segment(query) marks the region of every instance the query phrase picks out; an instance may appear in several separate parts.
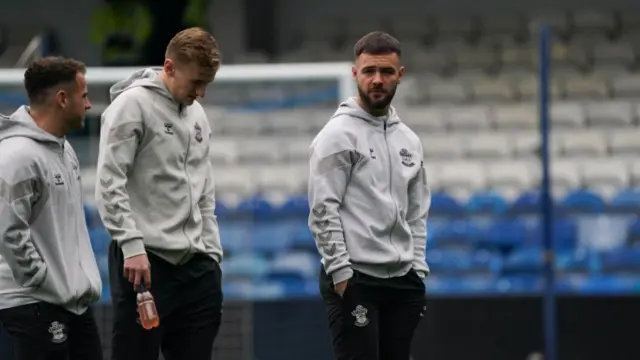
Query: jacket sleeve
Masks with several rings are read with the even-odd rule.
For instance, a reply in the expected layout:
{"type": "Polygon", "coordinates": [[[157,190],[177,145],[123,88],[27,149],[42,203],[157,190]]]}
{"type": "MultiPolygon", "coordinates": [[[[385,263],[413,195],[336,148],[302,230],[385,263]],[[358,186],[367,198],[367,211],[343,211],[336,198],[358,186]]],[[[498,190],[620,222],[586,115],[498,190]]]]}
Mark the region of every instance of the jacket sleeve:
{"type": "Polygon", "coordinates": [[[315,240],[317,248],[324,261],[324,269],[332,278],[335,284],[348,279],[353,275],[349,255],[345,244],[343,228],[339,213],[340,209],[350,177],[351,169],[359,160],[359,156],[350,142],[347,135],[338,129],[325,128],[318,135],[312,144],[310,150],[310,171],[308,187],[308,195],[310,210],[308,224],[315,240]]]}
{"type": "Polygon", "coordinates": [[[143,234],[137,227],[133,214],[128,193],[126,187],[128,175],[133,166],[136,156],[138,147],[144,134],[144,124],[140,105],[132,98],[120,98],[113,102],[102,115],[102,123],[100,138],[99,153],[97,165],[96,202],[99,213],[103,223],[113,240],[117,242],[123,252],[125,259],[146,253],[143,241],[143,234]]]}
{"type": "Polygon", "coordinates": [[[8,265],[17,284],[26,287],[33,287],[41,285],[45,280],[47,272],[47,266],[32,240],[29,224],[48,199],[46,183],[40,170],[33,160],[6,149],[2,149],[2,157],[0,157],[0,254],[8,265]]]}
{"type": "Polygon", "coordinates": [[[426,223],[430,206],[430,190],[428,186],[425,167],[423,161],[421,161],[419,170],[415,177],[410,181],[408,192],[408,200],[409,202],[407,214],[407,222],[410,228],[413,244],[413,268],[421,278],[426,278],[429,272],[429,269],[426,262],[427,232],[427,228],[426,223]]]}
{"type": "Polygon", "coordinates": [[[199,209],[201,213],[203,225],[202,236],[208,252],[213,256],[218,263],[222,262],[223,255],[218,226],[217,217],[215,214],[215,187],[212,168],[211,164],[207,156],[207,168],[208,174],[205,181],[206,181],[204,190],[198,202],[199,209]]]}

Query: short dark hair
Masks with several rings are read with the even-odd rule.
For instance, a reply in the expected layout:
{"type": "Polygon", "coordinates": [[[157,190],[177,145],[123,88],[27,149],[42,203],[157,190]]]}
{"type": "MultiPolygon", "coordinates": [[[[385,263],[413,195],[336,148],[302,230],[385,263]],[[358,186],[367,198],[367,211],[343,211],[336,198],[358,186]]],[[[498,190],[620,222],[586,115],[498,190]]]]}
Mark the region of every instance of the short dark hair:
{"type": "Polygon", "coordinates": [[[354,47],[354,54],[357,59],[362,53],[376,55],[395,53],[400,57],[402,54],[401,44],[396,38],[385,32],[379,31],[375,31],[367,34],[357,41],[354,47]]]}
{"type": "Polygon", "coordinates": [[[35,105],[44,104],[50,91],[61,85],[75,83],[77,74],[86,72],[86,67],[84,63],[73,59],[55,56],[57,57],[45,57],[37,60],[28,66],[24,74],[24,84],[30,103],[35,105]]]}

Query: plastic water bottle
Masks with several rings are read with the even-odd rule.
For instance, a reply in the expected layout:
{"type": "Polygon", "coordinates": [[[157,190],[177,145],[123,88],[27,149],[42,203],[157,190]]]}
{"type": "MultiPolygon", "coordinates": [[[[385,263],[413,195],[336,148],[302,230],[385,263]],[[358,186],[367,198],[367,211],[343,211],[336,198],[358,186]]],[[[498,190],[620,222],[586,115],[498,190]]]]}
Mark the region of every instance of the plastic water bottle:
{"type": "Polygon", "coordinates": [[[144,284],[141,284],[141,291],[137,295],[137,303],[140,323],[144,329],[149,330],[159,326],[160,320],[157,311],[154,299],[151,293],[145,288],[144,284]]]}

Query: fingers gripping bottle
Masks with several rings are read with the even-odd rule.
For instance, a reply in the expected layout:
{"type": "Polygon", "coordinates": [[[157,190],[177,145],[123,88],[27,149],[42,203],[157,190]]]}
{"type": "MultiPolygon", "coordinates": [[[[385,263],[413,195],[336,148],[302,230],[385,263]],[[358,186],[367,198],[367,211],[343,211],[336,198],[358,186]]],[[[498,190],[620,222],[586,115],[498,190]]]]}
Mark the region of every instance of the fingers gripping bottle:
{"type": "Polygon", "coordinates": [[[137,303],[140,323],[144,329],[149,330],[159,326],[159,318],[156,307],[154,299],[151,293],[145,288],[144,284],[141,284],[140,292],[137,295],[137,303]]]}

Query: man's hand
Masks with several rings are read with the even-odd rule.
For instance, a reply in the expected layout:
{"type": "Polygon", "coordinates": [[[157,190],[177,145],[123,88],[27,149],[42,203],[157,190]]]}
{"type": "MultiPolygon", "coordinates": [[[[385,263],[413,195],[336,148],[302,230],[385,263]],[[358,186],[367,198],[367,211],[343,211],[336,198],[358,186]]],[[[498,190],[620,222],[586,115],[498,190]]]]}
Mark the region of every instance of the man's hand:
{"type": "Polygon", "coordinates": [[[348,280],[344,280],[344,281],[337,283],[334,287],[337,294],[341,297],[343,297],[344,292],[346,291],[348,280]]]}
{"type": "Polygon", "coordinates": [[[146,254],[141,254],[124,260],[124,277],[128,279],[134,286],[134,288],[137,292],[140,288],[141,281],[144,281],[145,289],[150,289],[151,285],[150,265],[146,254]]]}

